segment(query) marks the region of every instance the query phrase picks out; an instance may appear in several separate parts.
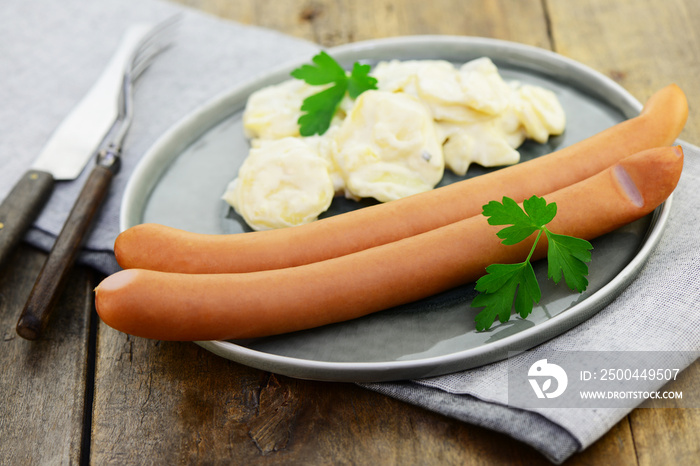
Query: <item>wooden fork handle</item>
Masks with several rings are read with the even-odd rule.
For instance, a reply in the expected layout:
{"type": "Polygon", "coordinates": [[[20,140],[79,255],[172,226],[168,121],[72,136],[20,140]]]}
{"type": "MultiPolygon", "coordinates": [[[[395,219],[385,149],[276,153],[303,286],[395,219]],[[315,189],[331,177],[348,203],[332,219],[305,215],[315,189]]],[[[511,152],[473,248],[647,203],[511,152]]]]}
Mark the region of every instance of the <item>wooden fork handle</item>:
{"type": "Polygon", "coordinates": [[[56,241],[46,261],[39,274],[19,319],[16,330],[21,337],[30,340],[38,339],[43,331],[66,283],[66,279],[93,219],[108,190],[113,175],[113,171],[97,164],[92,170],[56,241]]]}

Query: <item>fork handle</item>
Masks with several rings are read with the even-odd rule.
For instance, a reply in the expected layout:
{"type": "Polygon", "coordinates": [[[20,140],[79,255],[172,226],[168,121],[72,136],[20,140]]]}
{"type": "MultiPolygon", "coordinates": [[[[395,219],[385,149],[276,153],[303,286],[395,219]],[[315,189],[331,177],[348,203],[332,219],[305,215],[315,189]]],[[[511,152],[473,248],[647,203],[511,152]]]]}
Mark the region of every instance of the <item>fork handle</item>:
{"type": "Polygon", "coordinates": [[[86,182],[38,276],[17,324],[16,331],[22,337],[29,340],[35,340],[39,338],[44,329],[65,285],[68,274],[74,262],[81,245],[95,215],[107,192],[114,173],[111,169],[97,164],[92,170],[86,182]]]}

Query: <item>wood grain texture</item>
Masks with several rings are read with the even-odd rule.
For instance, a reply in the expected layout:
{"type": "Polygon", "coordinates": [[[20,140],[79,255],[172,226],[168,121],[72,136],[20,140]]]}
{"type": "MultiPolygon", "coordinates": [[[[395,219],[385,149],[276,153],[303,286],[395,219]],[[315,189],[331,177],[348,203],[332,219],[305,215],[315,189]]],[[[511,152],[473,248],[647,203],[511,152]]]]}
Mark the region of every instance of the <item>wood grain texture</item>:
{"type": "MultiPolygon", "coordinates": [[[[129,337],[100,324],[98,336],[91,452],[92,463],[139,464],[449,464],[472,465],[509,464],[550,464],[536,451],[506,436],[463,423],[348,384],[313,382],[272,375],[225,360],[189,343],[159,342],[129,337]]],[[[415,34],[449,34],[482,36],[511,40],[554,50],[578,60],[612,77],[643,101],[655,90],[673,79],[688,93],[691,104],[699,97],[690,80],[698,65],[695,34],[690,26],[699,9],[693,0],[654,1],[564,0],[423,1],[401,0],[176,0],[180,3],[226,18],[274,29],[327,46],[368,39],[415,34]],[[676,36],[688,32],[688,40],[676,36]]],[[[678,464],[697,455],[697,416],[694,411],[651,408],[635,410],[592,446],[568,460],[566,465],[611,464],[678,464]]],[[[684,135],[691,141],[700,141],[700,129],[692,118],[684,135]]],[[[690,389],[697,384],[697,363],[691,373],[690,389]]]]}
{"type": "Polygon", "coordinates": [[[700,89],[697,85],[697,78],[700,74],[700,34],[696,28],[700,18],[700,3],[695,0],[644,0],[588,1],[548,0],[546,4],[551,24],[553,43],[557,52],[581,62],[615,80],[643,103],[657,89],[673,82],[679,85],[688,96],[691,114],[681,137],[697,144],[700,139],[700,122],[692,110],[700,101],[700,89]]]}
{"type": "Polygon", "coordinates": [[[635,440],[635,447],[640,465],[650,466],[664,464],[692,464],[697,463],[700,456],[700,431],[697,427],[700,423],[700,395],[697,388],[700,384],[700,361],[696,361],[693,365],[681,373],[676,381],[669,382],[662,390],[681,392],[683,396],[683,401],[677,400],[646,402],[643,407],[632,412],[629,416],[631,429],[635,440]]]}
{"type": "MultiPolygon", "coordinates": [[[[262,372],[222,359],[190,343],[160,342],[131,337],[101,325],[98,338],[99,356],[96,369],[95,403],[91,452],[93,464],[213,464],[234,461],[238,464],[459,464],[470,465],[515,464],[543,465],[550,464],[536,451],[504,435],[456,421],[349,384],[304,381],[262,372]]],[[[613,458],[621,465],[633,464],[634,450],[628,423],[626,419],[613,429],[606,438],[575,458],[570,464],[590,464],[598,457],[613,458]]]]}
{"type": "Polygon", "coordinates": [[[551,48],[541,0],[433,0],[429,1],[413,0],[287,0],[283,1],[267,0],[176,0],[176,2],[219,16],[247,24],[253,24],[277,30],[301,38],[313,41],[327,47],[364,40],[406,35],[440,34],[491,37],[515,41],[546,48],[551,48]]]}
{"type": "Polygon", "coordinates": [[[0,354],[2,370],[0,376],[0,464],[76,464],[80,461],[87,368],[87,347],[90,313],[92,309],[92,275],[83,269],[76,269],[70,274],[71,292],[62,296],[43,339],[33,342],[22,339],[15,333],[15,323],[45,258],[44,254],[22,245],[0,275],[0,354]]]}

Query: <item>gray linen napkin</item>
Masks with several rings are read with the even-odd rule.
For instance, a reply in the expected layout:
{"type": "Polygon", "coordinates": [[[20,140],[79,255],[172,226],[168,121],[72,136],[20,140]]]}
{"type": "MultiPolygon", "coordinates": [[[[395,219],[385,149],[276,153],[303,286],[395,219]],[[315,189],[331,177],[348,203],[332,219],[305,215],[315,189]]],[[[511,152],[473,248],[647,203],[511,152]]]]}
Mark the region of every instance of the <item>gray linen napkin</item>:
{"type": "MultiPolygon", "coordinates": [[[[0,198],[4,198],[21,174],[28,168],[55,127],[90,87],[108,60],[124,29],[135,21],[157,21],[177,12],[184,12],[177,46],[160,57],[137,85],[134,125],[127,139],[122,170],[116,178],[79,261],[107,274],[119,270],[111,251],[118,229],[119,202],[128,177],[139,159],[161,133],[199,105],[226,90],[284,61],[310,57],[319,46],[265,29],[236,24],[155,0],[65,0],[57,3],[50,0],[6,0],[0,4],[0,73],[3,77],[0,98],[0,198]]],[[[674,201],[669,225],[662,241],[637,280],[611,305],[583,324],[534,350],[536,355],[565,350],[681,350],[696,351],[700,349],[699,285],[700,239],[693,229],[700,219],[696,207],[700,194],[692,188],[700,185],[700,149],[686,144],[686,168],[674,201]],[[624,332],[619,331],[619,322],[626,322],[624,332]]],[[[530,360],[524,354],[503,362],[459,373],[422,380],[364,385],[371,389],[443,414],[505,433],[533,446],[556,463],[591,445],[632,409],[521,409],[507,405],[507,364],[525,366],[530,360]]],[[[49,203],[25,240],[46,251],[50,248],[84,182],[85,174],[76,181],[59,183],[49,203]]]]}

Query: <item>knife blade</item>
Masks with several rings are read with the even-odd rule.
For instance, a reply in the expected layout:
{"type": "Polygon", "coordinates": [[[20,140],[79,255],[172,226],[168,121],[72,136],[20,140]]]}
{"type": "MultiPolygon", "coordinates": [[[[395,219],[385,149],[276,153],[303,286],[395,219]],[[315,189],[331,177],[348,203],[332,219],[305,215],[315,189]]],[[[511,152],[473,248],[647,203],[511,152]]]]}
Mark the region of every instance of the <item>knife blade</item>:
{"type": "Polygon", "coordinates": [[[18,181],[0,205],[0,267],[1,269],[43,208],[52,193],[55,180],[72,180],[78,177],[114,123],[119,110],[118,99],[122,82],[123,71],[134,49],[146,33],[150,30],[150,26],[145,24],[129,27],[108,64],[98,79],[83,98],[55,130],[30,168],[18,181]]]}

